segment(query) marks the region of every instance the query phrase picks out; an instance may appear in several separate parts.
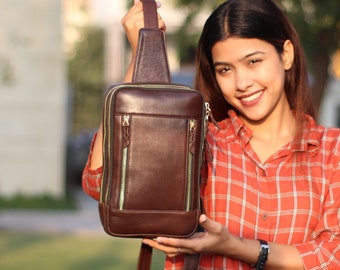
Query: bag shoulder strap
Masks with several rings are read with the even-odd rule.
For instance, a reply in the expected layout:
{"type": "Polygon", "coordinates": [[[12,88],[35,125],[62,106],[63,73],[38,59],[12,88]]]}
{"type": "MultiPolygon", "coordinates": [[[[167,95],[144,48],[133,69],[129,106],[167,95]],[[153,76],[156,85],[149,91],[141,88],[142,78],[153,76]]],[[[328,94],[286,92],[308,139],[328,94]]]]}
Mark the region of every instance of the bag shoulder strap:
{"type": "MultiPolygon", "coordinates": [[[[155,0],[142,0],[144,17],[144,28],[139,31],[139,40],[136,59],[132,81],[136,83],[169,83],[171,82],[168,62],[165,43],[165,37],[164,32],[159,29],[158,24],[157,6],[155,0]]],[[[138,270],[149,270],[151,266],[153,248],[142,243],[140,249],[137,267],[138,270]]]]}
{"type": "Polygon", "coordinates": [[[170,83],[171,81],[165,43],[165,35],[163,31],[158,28],[158,23],[157,6],[155,0],[142,0],[143,6],[145,28],[141,29],[139,33],[139,40],[136,59],[132,81],[138,83],[170,83]]]}
{"type": "Polygon", "coordinates": [[[151,265],[152,259],[153,248],[143,243],[142,242],[140,249],[138,261],[137,270],[149,270],[151,269],[151,265]]]}
{"type": "Polygon", "coordinates": [[[143,5],[144,21],[144,28],[147,29],[152,29],[157,30],[159,29],[158,25],[157,6],[155,0],[142,0],[143,5]]]}

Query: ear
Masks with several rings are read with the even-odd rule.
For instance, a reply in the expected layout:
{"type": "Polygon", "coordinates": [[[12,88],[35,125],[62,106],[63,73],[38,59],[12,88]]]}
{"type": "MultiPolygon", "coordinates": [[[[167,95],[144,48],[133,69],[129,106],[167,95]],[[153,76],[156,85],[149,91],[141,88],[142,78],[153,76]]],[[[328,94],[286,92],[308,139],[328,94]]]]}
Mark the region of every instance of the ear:
{"type": "Polygon", "coordinates": [[[294,47],[291,41],[290,40],[286,40],[283,46],[282,58],[285,70],[289,70],[291,67],[293,63],[294,59],[294,47]]]}

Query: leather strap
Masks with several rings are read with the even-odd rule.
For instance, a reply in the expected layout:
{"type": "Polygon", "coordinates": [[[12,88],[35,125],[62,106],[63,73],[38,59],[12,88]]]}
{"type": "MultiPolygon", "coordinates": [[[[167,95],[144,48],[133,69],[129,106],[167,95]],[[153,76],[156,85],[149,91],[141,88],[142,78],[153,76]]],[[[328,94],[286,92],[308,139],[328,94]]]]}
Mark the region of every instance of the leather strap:
{"type": "MultiPolygon", "coordinates": [[[[152,256],[153,248],[147,245],[142,243],[140,249],[137,267],[137,270],[150,270],[151,268],[152,256]]],[[[198,265],[200,254],[196,254],[192,255],[186,254],[184,260],[184,270],[196,270],[198,269],[198,265]]]]}
{"type": "Polygon", "coordinates": [[[152,255],[153,250],[152,247],[142,243],[141,246],[138,261],[137,270],[150,270],[151,267],[152,255]]]}
{"type": "Polygon", "coordinates": [[[144,19],[144,24],[146,29],[151,29],[158,30],[158,23],[157,6],[155,0],[142,0],[143,5],[144,19]]]}
{"type": "MultiPolygon", "coordinates": [[[[136,59],[132,81],[138,83],[170,83],[170,75],[166,50],[164,31],[159,30],[158,23],[157,6],[155,0],[142,0],[143,5],[144,21],[145,28],[140,30],[139,35],[139,41],[136,59]]],[[[137,270],[150,270],[152,258],[152,254],[153,248],[142,243],[141,246],[138,261],[137,270]]]]}
{"type": "Polygon", "coordinates": [[[191,254],[186,254],[184,260],[184,270],[196,270],[198,269],[200,254],[196,254],[190,255],[191,254]]]}
{"type": "MultiPolygon", "coordinates": [[[[145,28],[140,30],[139,35],[139,40],[136,59],[132,81],[136,83],[171,83],[171,80],[165,43],[165,36],[163,31],[159,30],[158,23],[157,6],[155,0],[142,0],[143,6],[145,28]]],[[[142,243],[141,246],[138,261],[137,270],[150,270],[152,258],[152,254],[153,248],[142,243]]]]}
{"type": "Polygon", "coordinates": [[[157,6],[155,0],[142,0],[144,16],[145,28],[141,29],[139,33],[139,40],[133,77],[132,81],[136,83],[170,83],[171,81],[165,43],[165,36],[163,31],[158,28],[157,6]]]}

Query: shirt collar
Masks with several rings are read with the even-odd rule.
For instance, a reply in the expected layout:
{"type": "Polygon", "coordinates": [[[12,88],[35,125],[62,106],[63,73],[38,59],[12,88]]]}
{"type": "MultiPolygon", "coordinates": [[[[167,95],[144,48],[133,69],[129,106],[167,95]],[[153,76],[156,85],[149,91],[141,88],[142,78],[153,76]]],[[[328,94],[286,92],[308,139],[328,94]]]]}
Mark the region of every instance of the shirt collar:
{"type": "Polygon", "coordinates": [[[315,121],[311,116],[307,115],[305,115],[302,125],[301,132],[300,136],[297,136],[295,140],[291,143],[291,149],[295,151],[300,151],[317,152],[315,151],[319,148],[320,140],[320,132],[318,132],[318,128],[315,121]]]}
{"type": "MultiPolygon", "coordinates": [[[[301,134],[290,144],[289,148],[293,151],[301,151],[316,152],[319,146],[320,137],[315,120],[309,115],[305,115],[302,125],[301,134]]],[[[249,142],[252,136],[252,132],[244,123],[234,110],[230,110],[228,113],[229,116],[230,117],[218,123],[221,130],[226,129],[226,141],[229,142],[239,138],[245,143],[249,142]]]]}
{"type": "Polygon", "coordinates": [[[235,140],[238,136],[245,144],[249,142],[251,138],[253,133],[244,123],[234,110],[229,110],[228,112],[229,118],[225,120],[227,121],[225,123],[228,127],[227,129],[226,140],[229,141],[235,140]]]}

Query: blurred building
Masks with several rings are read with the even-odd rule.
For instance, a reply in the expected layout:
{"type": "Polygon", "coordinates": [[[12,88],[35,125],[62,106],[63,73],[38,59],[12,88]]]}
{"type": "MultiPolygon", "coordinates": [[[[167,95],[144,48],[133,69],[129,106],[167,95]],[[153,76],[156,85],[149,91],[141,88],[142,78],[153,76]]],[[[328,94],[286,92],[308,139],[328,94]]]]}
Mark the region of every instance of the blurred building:
{"type": "Polygon", "coordinates": [[[66,128],[66,112],[67,94],[65,61],[63,47],[62,10],[62,2],[58,0],[1,0],[0,5],[0,142],[0,195],[7,196],[20,193],[32,195],[45,193],[60,196],[64,194],[64,163],[66,128]]]}

